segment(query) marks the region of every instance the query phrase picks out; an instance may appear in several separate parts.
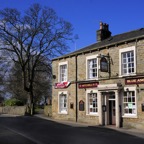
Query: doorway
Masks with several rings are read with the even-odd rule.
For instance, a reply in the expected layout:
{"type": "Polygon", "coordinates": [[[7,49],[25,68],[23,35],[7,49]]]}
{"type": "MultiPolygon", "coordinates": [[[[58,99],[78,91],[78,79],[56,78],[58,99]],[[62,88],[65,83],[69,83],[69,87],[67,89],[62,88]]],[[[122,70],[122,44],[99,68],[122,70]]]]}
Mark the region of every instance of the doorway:
{"type": "Polygon", "coordinates": [[[102,115],[103,121],[103,125],[116,125],[116,103],[115,92],[113,91],[108,91],[110,92],[105,92],[101,93],[103,94],[103,101],[102,105],[103,103],[102,108],[103,113],[102,115]],[[105,105],[105,110],[104,108],[105,105]]]}
{"type": "Polygon", "coordinates": [[[109,84],[111,85],[100,85],[99,88],[99,95],[98,93],[99,97],[99,124],[102,125],[110,125],[118,127],[120,127],[121,121],[121,107],[122,101],[121,97],[123,93],[123,91],[120,91],[119,87],[116,85],[115,87],[114,84],[109,84]],[[105,106],[105,109],[102,108],[105,106]]]}
{"type": "Polygon", "coordinates": [[[116,123],[116,115],[115,104],[115,100],[109,100],[109,124],[111,125],[115,125],[116,123]]]}

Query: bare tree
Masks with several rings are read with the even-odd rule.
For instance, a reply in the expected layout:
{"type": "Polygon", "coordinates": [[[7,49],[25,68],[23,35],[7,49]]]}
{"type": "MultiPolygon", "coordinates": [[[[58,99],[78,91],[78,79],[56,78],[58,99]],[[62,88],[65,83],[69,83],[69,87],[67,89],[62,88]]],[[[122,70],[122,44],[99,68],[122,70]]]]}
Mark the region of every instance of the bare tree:
{"type": "Polygon", "coordinates": [[[58,17],[53,9],[46,7],[42,7],[38,4],[33,4],[26,12],[21,14],[18,10],[14,9],[6,8],[0,11],[0,34],[1,44],[0,46],[1,50],[7,51],[12,60],[16,63],[20,65],[22,72],[23,86],[24,90],[28,92],[30,97],[31,114],[33,114],[33,99],[34,95],[33,91],[34,87],[35,76],[37,72],[46,71],[51,75],[51,58],[65,53],[68,47],[67,44],[67,40],[71,40],[72,34],[72,25],[64,20],[58,17]]]}

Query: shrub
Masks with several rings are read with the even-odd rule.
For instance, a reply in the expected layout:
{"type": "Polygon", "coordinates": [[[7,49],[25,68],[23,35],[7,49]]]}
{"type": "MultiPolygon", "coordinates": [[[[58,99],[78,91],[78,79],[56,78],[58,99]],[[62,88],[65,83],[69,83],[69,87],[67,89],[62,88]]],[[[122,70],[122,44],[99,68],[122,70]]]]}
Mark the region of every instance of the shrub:
{"type": "Polygon", "coordinates": [[[17,99],[13,98],[11,99],[5,100],[4,103],[5,106],[23,106],[25,104],[23,102],[17,99]]]}

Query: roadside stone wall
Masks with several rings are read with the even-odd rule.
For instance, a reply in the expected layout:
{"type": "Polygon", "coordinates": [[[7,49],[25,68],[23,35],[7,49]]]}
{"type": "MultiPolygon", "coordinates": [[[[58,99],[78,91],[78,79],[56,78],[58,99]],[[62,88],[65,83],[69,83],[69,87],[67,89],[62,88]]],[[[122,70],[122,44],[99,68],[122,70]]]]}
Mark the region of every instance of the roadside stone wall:
{"type": "Polygon", "coordinates": [[[26,111],[26,106],[3,106],[5,107],[0,107],[0,113],[2,114],[6,114],[19,115],[25,115],[26,111]]]}
{"type": "Polygon", "coordinates": [[[2,109],[4,108],[0,107],[0,114],[2,114],[2,109]]]}
{"type": "Polygon", "coordinates": [[[53,116],[52,115],[52,105],[47,105],[45,106],[44,107],[44,114],[49,117],[53,116]]]}

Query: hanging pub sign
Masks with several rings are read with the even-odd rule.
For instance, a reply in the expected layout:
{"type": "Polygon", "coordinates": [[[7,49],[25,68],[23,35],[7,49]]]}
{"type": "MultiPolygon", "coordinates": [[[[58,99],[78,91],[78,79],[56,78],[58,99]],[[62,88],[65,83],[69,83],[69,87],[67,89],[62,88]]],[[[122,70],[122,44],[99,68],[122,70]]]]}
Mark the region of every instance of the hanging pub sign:
{"type": "Polygon", "coordinates": [[[144,82],[144,77],[140,77],[138,78],[133,78],[125,79],[125,83],[126,85],[133,84],[143,84],[144,82]]]}
{"type": "Polygon", "coordinates": [[[97,87],[99,83],[98,82],[94,82],[92,83],[79,83],[79,87],[80,89],[85,88],[90,88],[97,87]]]}
{"type": "Polygon", "coordinates": [[[103,56],[100,60],[100,68],[101,72],[109,72],[109,65],[108,60],[104,57],[103,56]]]}
{"type": "Polygon", "coordinates": [[[60,83],[55,83],[54,88],[56,89],[60,89],[67,88],[70,84],[70,82],[58,82],[60,83]]]}

